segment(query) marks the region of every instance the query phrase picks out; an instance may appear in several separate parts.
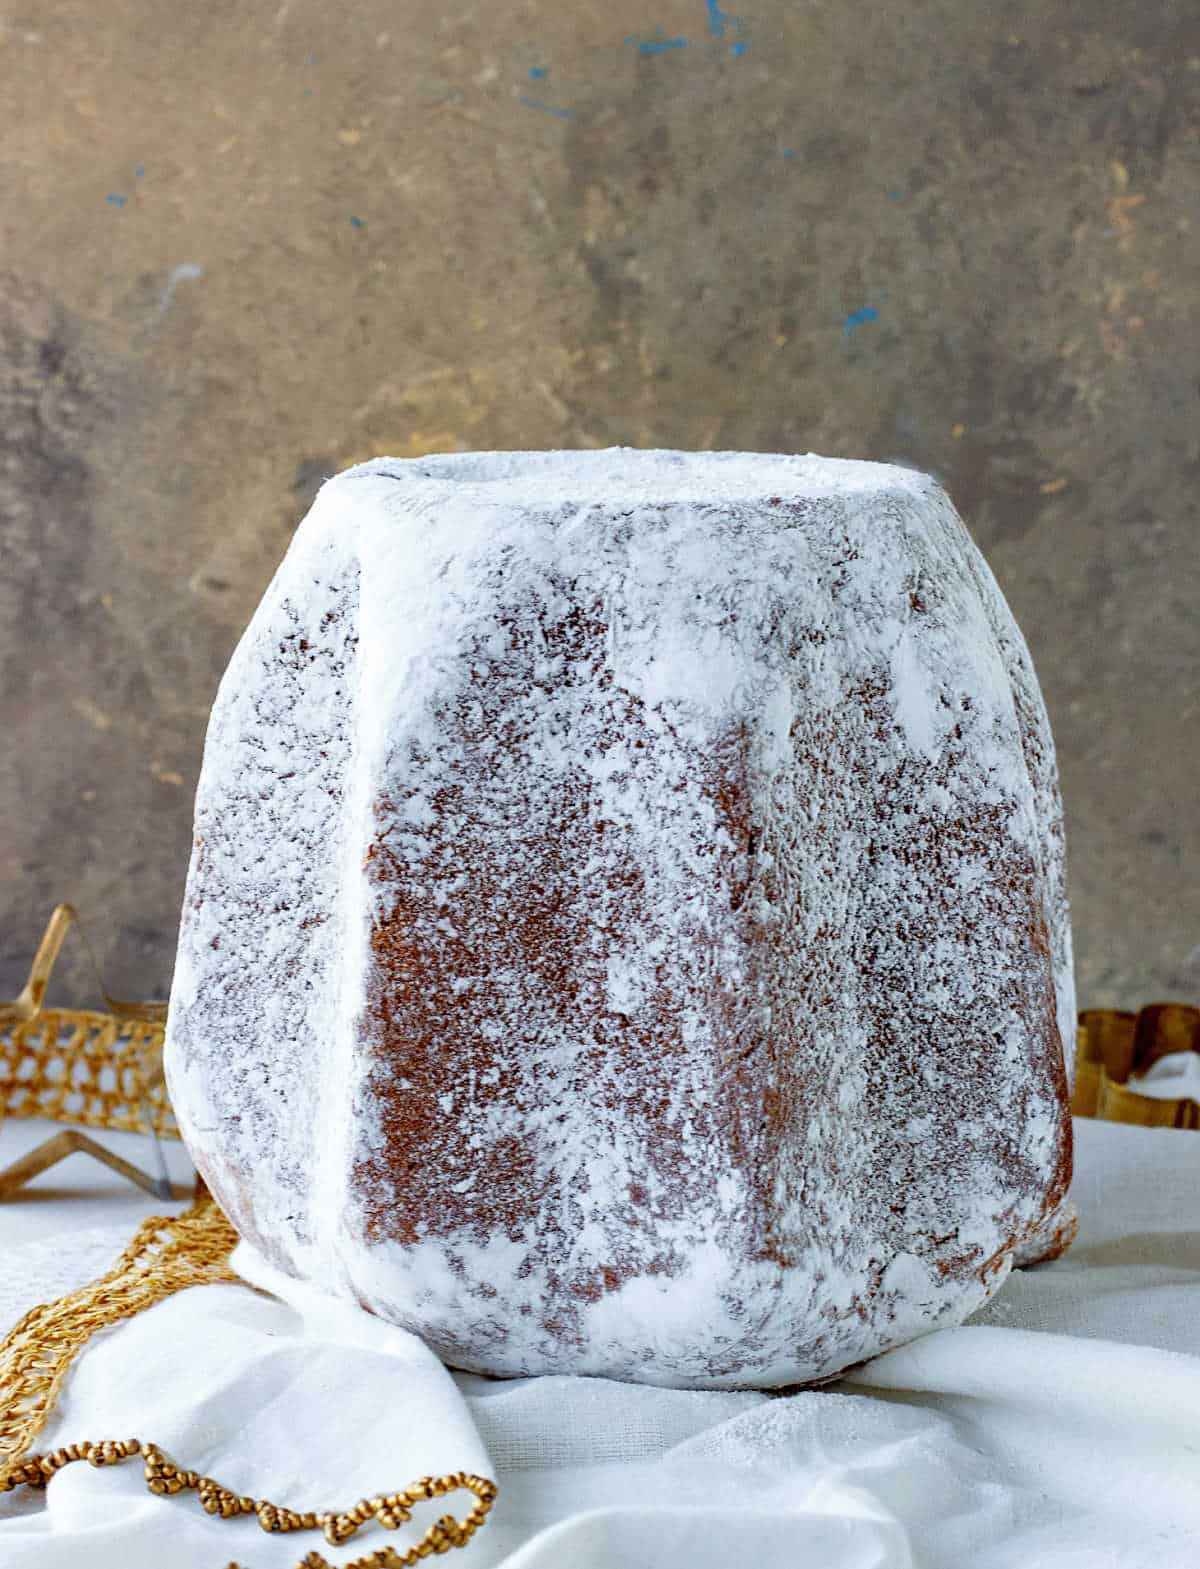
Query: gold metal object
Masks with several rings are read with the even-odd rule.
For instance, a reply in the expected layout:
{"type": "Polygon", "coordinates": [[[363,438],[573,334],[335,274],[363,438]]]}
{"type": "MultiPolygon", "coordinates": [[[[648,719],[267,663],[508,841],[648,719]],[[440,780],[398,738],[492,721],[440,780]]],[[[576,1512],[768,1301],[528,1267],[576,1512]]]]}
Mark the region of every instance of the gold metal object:
{"type": "Polygon", "coordinates": [[[0,1171],[0,1199],[11,1197],[35,1177],[73,1153],[86,1153],[155,1197],[171,1198],[169,1178],[165,1178],[167,1191],[163,1192],[164,1178],[151,1176],[98,1142],[75,1129],[67,1129],[52,1136],[0,1171]]]}
{"type": "Polygon", "coordinates": [[[160,1199],[174,1198],[160,1137],[180,1137],[166,1093],[161,1059],[167,1004],[160,1002],[131,1002],[112,998],[96,980],[109,1012],[45,1008],[44,1003],[51,972],[68,931],[76,924],[96,969],[94,953],[74,908],[63,902],[53,912],[35,956],[26,985],[15,1001],[0,1004],[0,1117],[39,1118],[86,1127],[149,1134],[153,1141],[157,1175],[145,1172],[82,1133],[68,1132],[53,1136],[0,1172],[0,1199],[11,1197],[34,1177],[70,1154],[85,1152],[160,1199]]]}
{"type": "Polygon", "coordinates": [[[1136,1012],[1105,1009],[1087,1009],[1078,1014],[1076,1079],[1071,1108],[1072,1114],[1144,1126],[1200,1130],[1200,1103],[1190,1098],[1162,1098],[1143,1095],[1127,1082],[1132,1076],[1144,1072],[1163,1056],[1188,1051],[1200,1052],[1200,1008],[1174,1003],[1151,1004],[1136,1012]]]}

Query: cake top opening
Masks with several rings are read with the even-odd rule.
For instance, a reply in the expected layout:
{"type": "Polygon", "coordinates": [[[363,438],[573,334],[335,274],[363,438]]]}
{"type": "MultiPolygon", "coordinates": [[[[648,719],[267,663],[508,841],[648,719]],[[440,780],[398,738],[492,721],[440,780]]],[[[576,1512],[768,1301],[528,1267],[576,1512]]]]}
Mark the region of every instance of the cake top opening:
{"type": "Polygon", "coordinates": [[[689,451],[618,447],[561,451],[504,451],[431,454],[417,459],[377,458],[345,471],[341,478],[373,475],[395,479],[419,491],[445,495],[448,487],[469,489],[498,502],[553,505],[587,503],[628,504],[741,502],[787,498],[927,490],[931,480],[919,471],[892,464],[828,458],[812,454],[780,454],[731,451],[689,451]]]}

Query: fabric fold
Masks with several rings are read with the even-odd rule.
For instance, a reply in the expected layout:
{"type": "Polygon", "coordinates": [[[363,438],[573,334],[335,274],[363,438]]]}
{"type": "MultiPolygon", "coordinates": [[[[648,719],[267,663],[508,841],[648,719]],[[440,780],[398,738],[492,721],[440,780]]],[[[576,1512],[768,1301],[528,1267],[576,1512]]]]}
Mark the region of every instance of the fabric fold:
{"type": "MultiPolygon", "coordinates": [[[[494,1479],[500,1492],[489,1518],[463,1551],[445,1559],[466,1569],[718,1569],[1090,1569],[1189,1569],[1200,1561],[1200,1147],[1193,1133],[1076,1121],[1079,1240],[1060,1260],[1014,1274],[971,1324],[925,1335],[823,1388],[782,1393],[680,1390],[569,1375],[498,1380],[446,1369],[416,1336],[281,1275],[243,1243],[232,1258],[241,1282],[191,1288],[93,1339],[77,1359],[38,1449],[84,1439],[142,1437],[230,1487],[293,1508],[339,1508],[429,1475],[465,1470],[494,1479]]],[[[230,1523],[205,1516],[194,1493],[154,1498],[133,1462],[105,1469],[71,1464],[40,1495],[21,1492],[0,1496],[0,1565],[21,1569],[213,1569],[232,1560],[248,1569],[292,1569],[314,1548],[339,1567],[387,1543],[405,1549],[443,1512],[465,1517],[474,1500],[465,1492],[417,1507],[412,1523],[392,1533],[371,1522],[340,1549],[311,1532],[268,1537],[252,1518],[230,1523]]],[[[6,1248],[7,1269],[59,1281],[41,1242],[6,1248]]]]}

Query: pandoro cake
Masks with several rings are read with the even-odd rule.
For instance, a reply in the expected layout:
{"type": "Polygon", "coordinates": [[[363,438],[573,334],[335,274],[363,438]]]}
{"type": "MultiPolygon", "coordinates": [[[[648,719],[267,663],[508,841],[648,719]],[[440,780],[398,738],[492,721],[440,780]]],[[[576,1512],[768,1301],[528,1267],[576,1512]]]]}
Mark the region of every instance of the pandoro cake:
{"type": "Polygon", "coordinates": [[[690,1388],[812,1384],[935,1328],[962,1323],[1018,1265],[1055,1255],[1073,1236],[1069,1097],[1075,1017],[1061,813],[1051,732],[1026,645],[985,562],[938,484],[899,466],[800,455],[617,450],[473,453],[366,462],[324,484],[235,652],[211,710],[165,1045],[169,1093],[195,1164],[241,1235],[274,1266],[416,1332],[451,1366],[495,1374],[586,1373],[690,1388]]]}

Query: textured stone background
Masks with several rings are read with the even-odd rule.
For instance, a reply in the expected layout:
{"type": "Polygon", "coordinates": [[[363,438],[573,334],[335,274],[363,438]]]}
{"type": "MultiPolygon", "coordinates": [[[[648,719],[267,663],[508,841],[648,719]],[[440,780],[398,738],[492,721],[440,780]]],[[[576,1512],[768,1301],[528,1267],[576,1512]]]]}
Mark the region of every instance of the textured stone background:
{"type": "MultiPolygon", "coordinates": [[[[359,4],[19,0],[0,17],[0,723],[0,992],[16,991],[50,905],[68,895],[89,915],[110,990],[146,997],[168,988],[206,714],[223,665],[321,478],[373,453],[623,444],[816,452],[909,462],[939,475],[986,553],[1031,643],[1060,747],[1081,1001],[1124,1005],[1200,993],[1200,880],[1197,876],[1200,408],[1200,10],[1189,0],[921,1],[889,8],[763,0],[737,17],[709,0],[359,4]]],[[[55,995],[80,1002],[94,992],[81,952],[69,944],[55,995]]]]}

